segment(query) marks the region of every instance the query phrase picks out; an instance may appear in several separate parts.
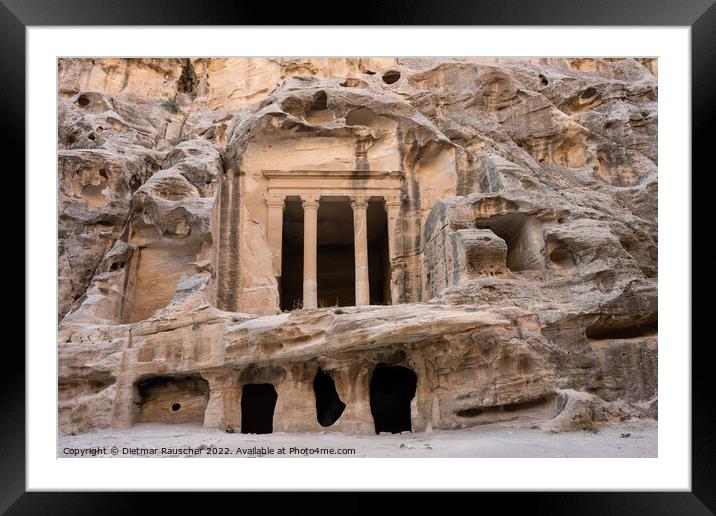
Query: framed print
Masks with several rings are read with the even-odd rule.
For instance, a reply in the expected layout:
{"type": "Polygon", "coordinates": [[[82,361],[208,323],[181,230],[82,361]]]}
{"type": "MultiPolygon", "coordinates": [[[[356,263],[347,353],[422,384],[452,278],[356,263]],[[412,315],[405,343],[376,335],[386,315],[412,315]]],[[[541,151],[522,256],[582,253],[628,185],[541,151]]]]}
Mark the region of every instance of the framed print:
{"type": "Polygon", "coordinates": [[[354,491],[352,509],[373,507],[369,491],[559,491],[520,496],[532,509],[563,512],[709,513],[713,508],[713,465],[705,351],[691,339],[691,159],[705,156],[713,90],[714,6],[706,0],[677,7],[660,2],[606,3],[589,13],[554,2],[540,5],[514,2],[476,6],[427,2],[420,8],[361,9],[345,26],[290,7],[276,26],[267,6],[65,2],[52,4],[4,2],[2,46],[11,75],[4,98],[9,148],[26,146],[26,350],[11,363],[26,365],[26,378],[9,376],[5,400],[3,511],[36,513],[57,502],[78,512],[127,512],[139,503],[130,494],[72,494],[68,491],[354,491]]]}

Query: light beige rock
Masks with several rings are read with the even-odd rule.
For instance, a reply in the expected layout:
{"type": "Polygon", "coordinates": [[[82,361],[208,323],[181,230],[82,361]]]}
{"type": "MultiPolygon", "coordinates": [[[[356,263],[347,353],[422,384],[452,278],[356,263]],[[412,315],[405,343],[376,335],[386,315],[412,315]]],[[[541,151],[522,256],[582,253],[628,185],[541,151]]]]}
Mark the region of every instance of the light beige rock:
{"type": "Polygon", "coordinates": [[[657,417],[657,62],[653,59],[194,58],[190,59],[61,59],[59,63],[58,235],[60,431],[68,433],[146,422],[193,423],[236,431],[265,426],[265,411],[272,431],[373,431],[453,429],[492,423],[537,425],[557,431],[590,428],[632,417],[657,417]]]}

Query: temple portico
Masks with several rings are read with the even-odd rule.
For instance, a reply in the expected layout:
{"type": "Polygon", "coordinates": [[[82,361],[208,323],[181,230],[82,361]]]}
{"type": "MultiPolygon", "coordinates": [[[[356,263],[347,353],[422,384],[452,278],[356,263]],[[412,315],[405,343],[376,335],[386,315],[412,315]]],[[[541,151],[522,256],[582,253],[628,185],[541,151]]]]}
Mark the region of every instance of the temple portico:
{"type": "Polygon", "coordinates": [[[392,279],[393,264],[397,255],[398,217],[401,204],[402,173],[389,171],[308,171],[263,171],[269,185],[265,197],[268,210],[267,239],[272,251],[273,274],[277,279],[282,297],[282,308],[315,308],[319,306],[387,304],[398,298],[392,279]],[[302,258],[300,268],[295,262],[300,249],[302,258]],[[300,293],[300,305],[296,300],[300,293]]]}

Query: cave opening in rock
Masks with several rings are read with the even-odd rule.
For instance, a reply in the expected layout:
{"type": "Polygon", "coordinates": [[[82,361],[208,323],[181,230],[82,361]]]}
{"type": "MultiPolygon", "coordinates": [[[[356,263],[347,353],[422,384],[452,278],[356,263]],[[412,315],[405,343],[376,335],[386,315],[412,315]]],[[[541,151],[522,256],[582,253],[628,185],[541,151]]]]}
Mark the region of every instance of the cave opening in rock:
{"type": "Polygon", "coordinates": [[[476,227],[482,229],[489,229],[506,242],[508,249],[506,263],[507,268],[513,272],[544,269],[545,265],[545,245],[541,225],[537,219],[528,215],[511,213],[513,214],[496,215],[489,218],[476,220],[476,227]]]}
{"type": "Polygon", "coordinates": [[[575,262],[574,257],[570,250],[562,246],[555,246],[549,253],[549,261],[551,266],[559,270],[570,270],[575,268],[575,262]]]}
{"type": "Polygon", "coordinates": [[[155,422],[176,424],[181,423],[203,423],[205,410],[209,400],[209,383],[198,374],[155,376],[137,382],[135,391],[138,399],[138,410],[136,422],[155,422]]]}
{"type": "Polygon", "coordinates": [[[83,94],[78,97],[77,102],[80,107],[86,107],[90,102],[89,98],[85,95],[83,94]]]}
{"type": "Polygon", "coordinates": [[[585,328],[585,335],[588,339],[601,340],[626,339],[644,337],[657,335],[658,331],[658,322],[655,317],[642,321],[620,320],[611,318],[607,318],[603,320],[600,320],[585,328]]]}
{"type": "Polygon", "coordinates": [[[456,415],[459,417],[469,418],[476,417],[483,414],[484,410],[480,408],[470,408],[462,410],[456,412],[456,415]]]}
{"type": "Polygon", "coordinates": [[[367,212],[368,246],[370,298],[370,305],[380,305],[391,304],[390,291],[390,266],[388,244],[387,215],[384,206],[384,200],[370,200],[367,212]]]}
{"type": "Polygon", "coordinates": [[[274,411],[277,399],[277,394],[275,388],[272,384],[247,384],[243,386],[241,402],[241,432],[245,434],[261,434],[272,433],[273,429],[273,419],[274,411]]]}
{"type": "Polygon", "coordinates": [[[355,262],[354,239],[353,210],[347,197],[322,197],[318,211],[317,268],[317,298],[319,307],[336,306],[355,306],[355,262]]]}
{"type": "Polygon", "coordinates": [[[346,407],[346,405],[340,398],[338,394],[333,380],[330,375],[319,368],[313,382],[313,386],[316,402],[317,420],[321,426],[326,427],[333,425],[339,419],[346,407]]]}
{"type": "Polygon", "coordinates": [[[141,182],[139,178],[135,175],[133,175],[130,179],[129,183],[130,189],[133,193],[141,186],[141,182]]]}
{"type": "Polygon", "coordinates": [[[389,366],[378,364],[374,370],[370,382],[370,408],[374,421],[376,434],[383,432],[397,433],[412,430],[411,419],[411,401],[415,395],[417,384],[417,376],[411,369],[401,366],[389,366]]]}
{"type": "Polygon", "coordinates": [[[112,271],[113,272],[124,268],[124,262],[113,262],[110,267],[110,271],[112,271]]]}
{"type": "Polygon", "coordinates": [[[584,90],[580,96],[580,98],[585,100],[590,99],[597,96],[597,90],[593,87],[589,87],[585,90],[584,90]]]}
{"type": "Polygon", "coordinates": [[[391,70],[387,72],[382,76],[383,81],[387,84],[392,84],[396,82],[400,79],[401,75],[399,71],[393,70],[391,70]]]}
{"type": "Polygon", "coordinates": [[[313,96],[313,100],[312,104],[310,108],[311,111],[319,111],[327,109],[327,103],[328,99],[325,91],[319,91],[313,96]]]}
{"type": "Polygon", "coordinates": [[[455,415],[462,418],[474,418],[485,414],[498,415],[505,412],[518,412],[523,411],[527,414],[533,415],[537,412],[548,410],[554,406],[551,403],[554,398],[550,393],[546,395],[530,400],[519,401],[512,403],[484,406],[464,408],[455,412],[455,415]]]}

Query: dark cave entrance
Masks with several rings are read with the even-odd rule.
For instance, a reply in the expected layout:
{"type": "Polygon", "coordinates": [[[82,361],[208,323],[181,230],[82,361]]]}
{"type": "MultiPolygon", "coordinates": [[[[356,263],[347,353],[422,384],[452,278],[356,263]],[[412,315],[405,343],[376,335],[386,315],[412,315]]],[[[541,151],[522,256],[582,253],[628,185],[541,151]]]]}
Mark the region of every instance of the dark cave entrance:
{"type": "Polygon", "coordinates": [[[247,384],[243,386],[241,402],[241,413],[242,417],[241,432],[245,434],[261,434],[272,433],[273,429],[273,416],[277,398],[276,390],[272,384],[247,384]]]}
{"type": "Polygon", "coordinates": [[[313,386],[316,402],[316,406],[317,420],[321,426],[326,427],[333,425],[339,419],[346,407],[346,405],[340,398],[338,394],[333,380],[330,375],[319,368],[313,382],[313,386]]]}
{"type": "Polygon", "coordinates": [[[417,384],[417,376],[411,369],[401,366],[387,366],[379,365],[374,369],[370,384],[370,406],[375,425],[376,434],[383,432],[397,433],[412,430],[410,404],[415,395],[417,384]]]}

